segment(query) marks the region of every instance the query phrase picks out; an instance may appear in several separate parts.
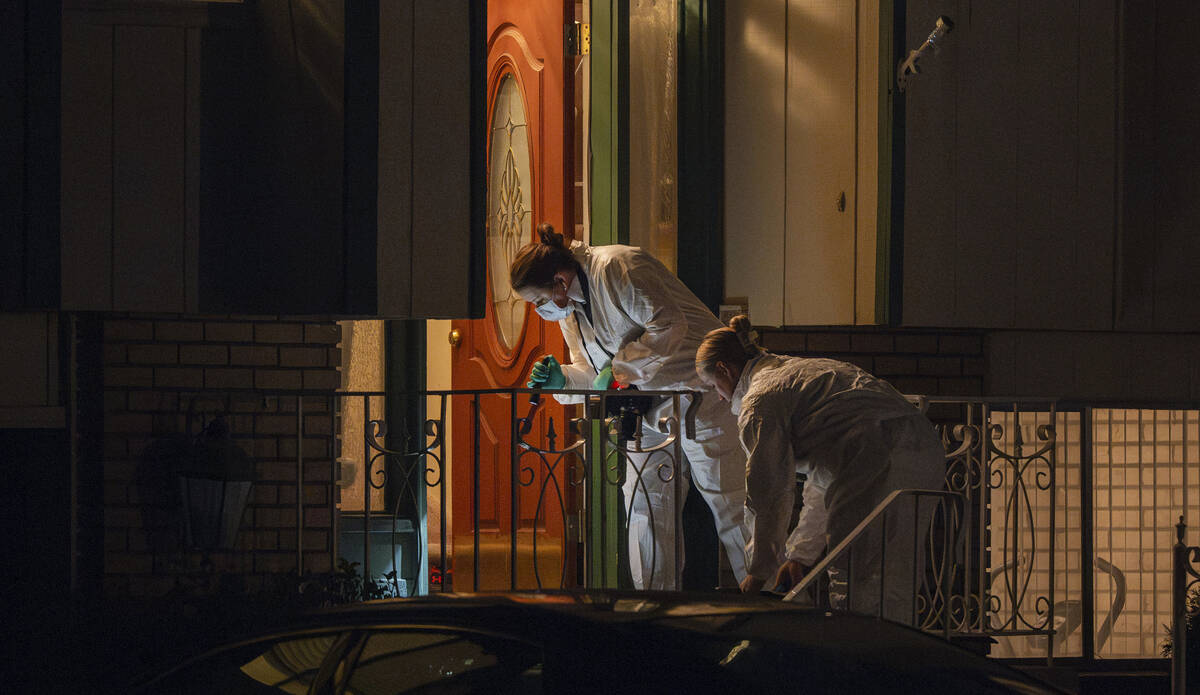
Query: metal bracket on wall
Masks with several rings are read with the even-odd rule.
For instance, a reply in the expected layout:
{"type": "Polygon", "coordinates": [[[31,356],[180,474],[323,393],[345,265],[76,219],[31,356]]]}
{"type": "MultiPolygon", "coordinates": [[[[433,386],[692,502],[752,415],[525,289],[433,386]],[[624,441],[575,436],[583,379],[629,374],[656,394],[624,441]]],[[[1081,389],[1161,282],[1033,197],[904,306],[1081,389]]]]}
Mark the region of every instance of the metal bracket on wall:
{"type": "Polygon", "coordinates": [[[908,57],[900,63],[897,69],[897,82],[900,92],[904,91],[912,77],[920,73],[918,61],[932,50],[936,56],[942,39],[953,29],[954,24],[948,17],[939,16],[936,21],[934,30],[930,34],[922,45],[909,53],[908,57]]]}

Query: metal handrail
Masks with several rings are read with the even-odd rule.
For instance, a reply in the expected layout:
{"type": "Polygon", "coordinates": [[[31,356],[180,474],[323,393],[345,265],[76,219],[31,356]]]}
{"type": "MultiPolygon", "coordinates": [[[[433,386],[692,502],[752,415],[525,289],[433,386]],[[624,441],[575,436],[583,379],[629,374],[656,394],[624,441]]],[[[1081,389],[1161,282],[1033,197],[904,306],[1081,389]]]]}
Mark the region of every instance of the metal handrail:
{"type": "MultiPolygon", "coordinates": [[[[800,593],[806,591],[836,562],[842,558],[859,538],[902,497],[914,497],[918,506],[922,497],[940,498],[958,505],[960,511],[965,509],[966,501],[961,493],[940,490],[900,489],[892,492],[886,497],[840,542],[816,565],[806,573],[805,577],[788,591],[782,600],[792,602],[798,601],[800,593]]],[[[951,526],[948,519],[944,531],[944,548],[948,551],[956,546],[962,527],[954,527],[953,539],[951,539],[951,526]]],[[[949,567],[944,563],[940,578],[943,595],[948,595],[949,567]]],[[[950,631],[950,611],[943,611],[943,635],[948,639],[950,631]]],[[[881,556],[881,588],[884,583],[883,561],[885,556],[881,556]]],[[[883,611],[883,601],[880,605],[881,616],[883,611]]],[[[886,538],[882,541],[886,547],[886,538]]],[[[919,538],[915,542],[919,546],[919,538]]]]}

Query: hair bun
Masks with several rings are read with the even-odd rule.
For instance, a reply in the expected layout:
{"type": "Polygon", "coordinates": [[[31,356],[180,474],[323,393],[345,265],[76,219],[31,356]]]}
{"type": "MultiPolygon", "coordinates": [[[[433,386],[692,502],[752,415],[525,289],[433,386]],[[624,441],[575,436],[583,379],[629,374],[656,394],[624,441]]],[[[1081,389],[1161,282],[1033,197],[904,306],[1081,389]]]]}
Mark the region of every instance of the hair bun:
{"type": "Polygon", "coordinates": [[[537,229],[537,233],[541,244],[549,246],[565,248],[565,244],[563,235],[555,231],[551,223],[543,222],[538,225],[537,229]]]}
{"type": "Polygon", "coordinates": [[[748,356],[753,356],[758,354],[763,350],[758,344],[758,332],[753,330],[751,322],[746,315],[737,315],[730,319],[729,323],[729,327],[735,334],[744,352],[748,356]]]}

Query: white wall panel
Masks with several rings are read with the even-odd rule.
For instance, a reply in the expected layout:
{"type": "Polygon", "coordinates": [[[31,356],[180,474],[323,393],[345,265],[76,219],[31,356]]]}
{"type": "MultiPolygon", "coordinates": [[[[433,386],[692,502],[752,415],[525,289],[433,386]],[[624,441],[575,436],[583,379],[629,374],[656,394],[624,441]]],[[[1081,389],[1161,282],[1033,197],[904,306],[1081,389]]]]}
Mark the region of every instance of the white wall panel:
{"type": "Polygon", "coordinates": [[[788,3],[787,42],[786,180],[784,278],[785,298],[784,323],[788,325],[851,324],[854,319],[855,214],[856,206],[856,78],[856,3],[852,0],[793,0],[788,3]]]}
{"type": "Polygon", "coordinates": [[[785,129],[786,0],[747,0],[726,5],[725,146],[725,297],[749,297],[752,321],[761,325],[783,325],[784,285],[785,129]]]}

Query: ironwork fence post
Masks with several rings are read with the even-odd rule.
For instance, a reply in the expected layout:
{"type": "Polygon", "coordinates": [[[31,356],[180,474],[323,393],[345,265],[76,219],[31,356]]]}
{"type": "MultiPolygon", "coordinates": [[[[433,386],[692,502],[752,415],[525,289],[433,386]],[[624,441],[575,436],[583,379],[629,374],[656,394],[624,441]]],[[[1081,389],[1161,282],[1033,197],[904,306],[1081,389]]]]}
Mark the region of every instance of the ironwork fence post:
{"type": "Polygon", "coordinates": [[[1183,695],[1186,691],[1186,625],[1187,547],[1184,542],[1186,526],[1182,514],[1176,528],[1176,541],[1173,547],[1172,598],[1172,640],[1171,663],[1171,695],[1183,695]]]}

